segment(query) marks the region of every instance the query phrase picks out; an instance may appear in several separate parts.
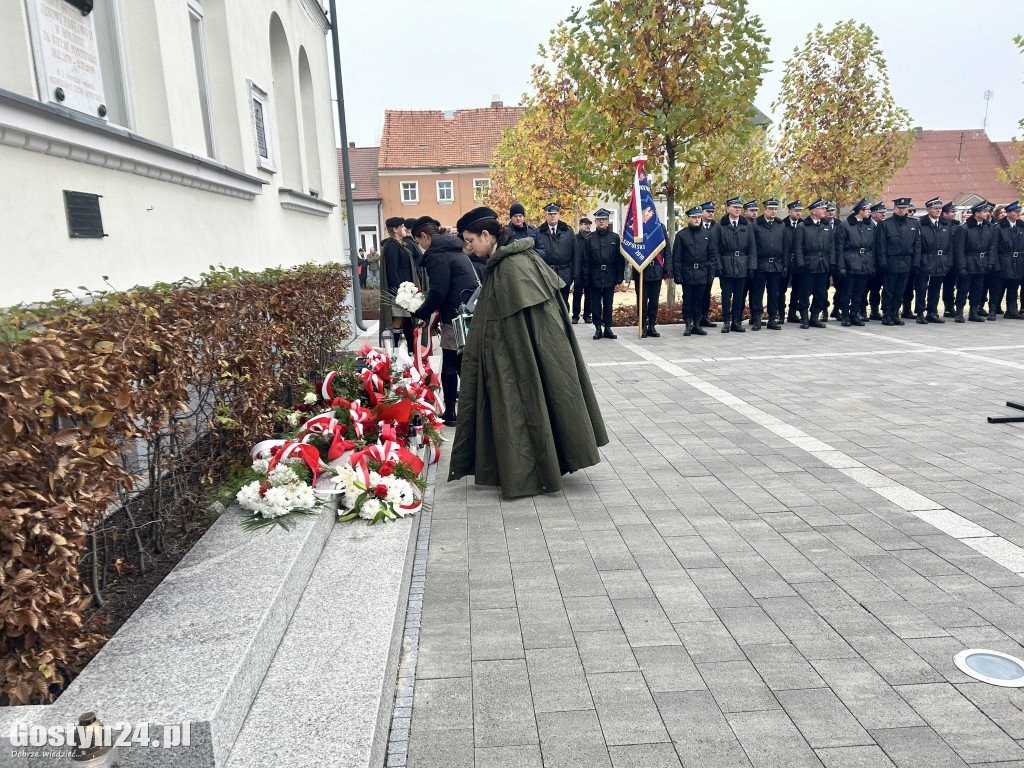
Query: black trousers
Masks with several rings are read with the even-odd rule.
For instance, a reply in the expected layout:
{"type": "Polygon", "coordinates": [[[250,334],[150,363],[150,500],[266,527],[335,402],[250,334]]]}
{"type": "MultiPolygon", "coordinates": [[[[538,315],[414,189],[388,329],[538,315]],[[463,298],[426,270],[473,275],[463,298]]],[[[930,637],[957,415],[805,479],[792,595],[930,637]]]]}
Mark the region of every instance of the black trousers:
{"type": "Polygon", "coordinates": [[[697,323],[704,314],[702,310],[702,302],[706,286],[705,284],[690,284],[682,283],[682,316],[683,320],[690,320],[697,323]]]}
{"type": "Polygon", "coordinates": [[[917,272],[915,283],[916,300],[913,313],[918,314],[924,312],[937,313],[938,303],[944,280],[944,276],[932,276],[917,272]]]}
{"type": "Polygon", "coordinates": [[[863,309],[863,298],[867,289],[868,280],[870,276],[865,274],[851,274],[842,280],[841,289],[837,294],[837,305],[840,310],[849,314],[860,314],[863,309]]]}
{"type": "Polygon", "coordinates": [[[1006,281],[1001,275],[987,274],[986,280],[988,291],[988,308],[989,312],[996,312],[1001,310],[1006,281]]]}
{"type": "Polygon", "coordinates": [[[649,328],[656,325],[661,286],[661,281],[644,281],[643,306],[640,306],[640,279],[635,281],[635,291],[638,303],[638,322],[641,328],[649,328]]]}
{"type": "Polygon", "coordinates": [[[944,277],[942,283],[942,299],[945,310],[951,312],[955,311],[956,304],[955,295],[958,282],[957,277],[957,270],[953,267],[944,277]]]}
{"type": "Polygon", "coordinates": [[[916,286],[917,280],[919,274],[917,270],[912,270],[908,275],[907,283],[905,283],[902,304],[902,308],[907,311],[912,311],[913,299],[916,286]]]}
{"type": "Polygon", "coordinates": [[[898,314],[900,310],[909,276],[909,272],[883,272],[882,277],[882,288],[881,301],[883,314],[898,314]]]}
{"type": "Polygon", "coordinates": [[[800,294],[802,302],[801,310],[807,308],[808,304],[812,317],[819,314],[826,308],[829,275],[825,273],[802,273],[800,277],[800,294]]]}
{"type": "Polygon", "coordinates": [[[806,290],[808,274],[803,272],[799,272],[792,275],[792,284],[790,294],[790,313],[794,312],[798,315],[808,308],[808,299],[809,291],[806,290]]]}
{"type": "Polygon", "coordinates": [[[956,304],[958,312],[962,312],[969,299],[971,309],[981,309],[985,302],[986,288],[985,280],[986,274],[982,273],[974,274],[968,273],[958,277],[956,296],[956,304]]]}
{"type": "Polygon", "coordinates": [[[714,277],[713,279],[712,277],[704,287],[701,302],[701,311],[703,317],[708,317],[710,310],[712,291],[714,277]]]}
{"type": "Polygon", "coordinates": [[[614,293],[614,286],[604,287],[587,286],[587,290],[593,301],[592,307],[594,324],[599,327],[603,325],[606,328],[610,328],[612,323],[612,309],[614,293]]]}
{"type": "Polygon", "coordinates": [[[446,409],[454,406],[458,399],[459,377],[461,369],[462,355],[455,350],[442,349],[442,365],[440,377],[443,399],[446,409]]]}
{"type": "Polygon", "coordinates": [[[783,278],[781,272],[757,272],[752,280],[752,285],[750,295],[750,319],[760,319],[764,310],[765,291],[767,290],[767,313],[770,320],[782,312],[779,301],[780,288],[783,278]]]}
{"type": "MultiPolygon", "coordinates": [[[[831,280],[834,289],[833,302],[839,302],[844,289],[844,284],[848,278],[839,277],[833,276],[831,280]]],[[[826,308],[828,308],[828,302],[826,297],[826,308]]]]}
{"type": "Polygon", "coordinates": [[[744,307],[743,298],[743,293],[746,277],[731,278],[727,277],[720,277],[722,316],[723,323],[730,323],[730,318],[737,324],[741,322],[744,307]]]}
{"type": "Polygon", "coordinates": [[[560,292],[568,310],[570,307],[569,300],[569,296],[571,285],[567,284],[560,289],[560,292]]]}
{"type": "Polygon", "coordinates": [[[883,277],[882,273],[876,273],[868,278],[864,299],[860,303],[865,307],[869,304],[873,309],[877,309],[880,305],[881,299],[881,292],[883,281],[883,277]]]}
{"type": "Polygon", "coordinates": [[[1020,311],[1020,298],[1021,280],[1007,280],[1005,284],[1006,286],[1006,310],[1009,311],[1011,310],[1020,311]]]}
{"type": "Polygon", "coordinates": [[[587,289],[578,281],[574,282],[572,308],[572,317],[575,319],[581,317],[581,305],[582,307],[582,316],[586,319],[591,317],[592,308],[591,305],[591,291],[587,289]]]}
{"type": "Polygon", "coordinates": [[[779,316],[785,312],[786,306],[786,294],[791,282],[790,274],[788,272],[781,276],[777,293],[777,304],[779,316]]]}

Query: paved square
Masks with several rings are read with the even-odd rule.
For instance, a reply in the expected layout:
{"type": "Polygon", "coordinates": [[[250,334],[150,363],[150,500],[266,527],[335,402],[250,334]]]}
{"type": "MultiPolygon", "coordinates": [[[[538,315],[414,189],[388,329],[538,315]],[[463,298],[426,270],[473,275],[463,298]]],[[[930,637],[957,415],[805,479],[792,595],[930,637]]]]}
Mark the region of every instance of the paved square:
{"type": "Polygon", "coordinates": [[[996,323],[930,326],[799,329],[682,337],[682,326],[663,327],[661,339],[638,340],[635,329],[618,329],[619,341],[592,341],[588,325],[576,327],[611,437],[598,466],[566,477],[563,493],[510,501],[465,481],[446,483],[447,453],[439,468],[428,551],[407,766],[426,768],[777,766],[847,767],[1024,766],[1024,693],[976,682],[954,667],[954,653],[977,646],[1024,655],[1024,424],[989,425],[985,416],[1012,415],[1004,401],[1024,399],[1024,322],[1002,319],[996,323]]]}

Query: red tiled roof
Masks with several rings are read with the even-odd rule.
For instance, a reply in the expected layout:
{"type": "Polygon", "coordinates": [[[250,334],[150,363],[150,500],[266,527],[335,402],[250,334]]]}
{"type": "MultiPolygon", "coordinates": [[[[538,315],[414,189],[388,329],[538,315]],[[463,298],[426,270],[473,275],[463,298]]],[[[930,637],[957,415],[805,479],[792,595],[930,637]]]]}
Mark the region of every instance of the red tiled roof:
{"type": "Polygon", "coordinates": [[[386,111],[381,143],[379,169],[486,166],[490,165],[493,153],[506,129],[516,125],[524,111],[524,107],[488,107],[490,108],[459,110],[447,113],[440,111],[386,111]]]}
{"type": "Polygon", "coordinates": [[[958,203],[975,194],[997,204],[1016,200],[1016,194],[1012,186],[1001,181],[996,171],[1004,164],[995,143],[990,141],[984,130],[925,130],[915,141],[907,164],[897,172],[891,182],[883,189],[882,200],[889,201],[896,197],[910,197],[914,205],[921,208],[925,201],[937,196],[944,201],[958,203]]]}
{"type": "MultiPolygon", "coordinates": [[[[379,190],[378,160],[380,152],[380,147],[350,147],[349,151],[351,179],[355,186],[353,200],[376,200],[381,199],[379,190]]],[[[344,199],[344,188],[342,150],[337,148],[337,161],[340,186],[342,190],[342,199],[344,199]]]]}
{"type": "Polygon", "coordinates": [[[1014,161],[1020,156],[1022,144],[1008,141],[1004,142],[993,142],[993,145],[1000,160],[1004,168],[1014,161]]]}

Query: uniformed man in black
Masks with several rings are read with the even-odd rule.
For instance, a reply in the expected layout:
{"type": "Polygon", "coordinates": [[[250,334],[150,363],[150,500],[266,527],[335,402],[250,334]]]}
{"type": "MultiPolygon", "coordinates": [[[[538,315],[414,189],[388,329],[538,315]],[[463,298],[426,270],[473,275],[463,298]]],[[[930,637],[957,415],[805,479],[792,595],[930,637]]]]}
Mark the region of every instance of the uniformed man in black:
{"type": "Polygon", "coordinates": [[[809,303],[809,310],[805,308],[801,310],[801,328],[806,329],[810,327],[824,328],[825,324],[821,322],[820,315],[824,310],[829,276],[835,266],[835,231],[832,226],[824,221],[825,202],[819,198],[808,206],[809,216],[797,229],[796,248],[796,262],[800,277],[800,296],[805,306],[809,303]]]}
{"type": "MultiPolygon", "coordinates": [[[[868,280],[866,292],[861,304],[862,308],[862,314],[866,321],[879,321],[883,319],[880,310],[880,306],[882,282],[882,275],[877,266],[877,256],[876,258],[876,271],[868,280]],[[869,303],[871,309],[868,315],[868,309],[869,303]]],[[[887,209],[884,203],[881,202],[871,207],[871,218],[877,227],[886,219],[887,209]]]]}
{"type": "MultiPolygon", "coordinates": [[[[916,286],[919,268],[917,264],[912,266],[904,291],[902,306],[902,319],[913,319],[915,316],[913,310],[913,299],[916,286]]],[[[908,209],[908,220],[913,220],[917,219],[917,208],[912,205],[908,209]]]]}
{"type": "Polygon", "coordinates": [[[915,284],[916,302],[914,309],[918,324],[937,323],[945,323],[938,313],[938,303],[943,281],[953,267],[953,254],[955,230],[941,215],[943,202],[938,198],[933,198],[925,203],[927,213],[918,220],[921,228],[921,255],[915,284]]]}
{"type": "MultiPolygon", "coordinates": [[[[701,302],[702,315],[699,323],[700,327],[706,328],[711,327],[717,327],[717,324],[711,321],[709,316],[713,283],[715,278],[714,269],[708,276],[708,281],[705,287],[701,302]]],[[[718,224],[714,220],[716,208],[714,201],[709,201],[701,204],[702,214],[702,220],[701,225],[706,233],[710,234],[718,224]]]]}
{"type": "Polygon", "coordinates": [[[796,289],[798,284],[795,260],[796,230],[800,223],[803,206],[799,201],[792,201],[787,206],[787,216],[785,223],[786,230],[789,235],[788,244],[788,252],[783,276],[780,283],[778,304],[779,312],[777,323],[782,324],[786,306],[786,292],[791,284],[793,289],[790,294],[789,311],[785,321],[795,323],[801,322],[798,315],[800,307],[798,300],[799,291],[796,289]]]}
{"type": "MultiPolygon", "coordinates": [[[[942,298],[944,307],[943,318],[955,318],[955,292],[957,281],[957,270],[953,264],[944,279],[942,286],[942,298]]],[[[952,202],[947,202],[942,208],[942,219],[953,229],[955,241],[956,230],[962,225],[952,202]]]]}
{"type": "MultiPolygon", "coordinates": [[[[827,289],[826,293],[825,304],[820,318],[823,323],[827,323],[829,318],[839,318],[838,305],[838,300],[842,290],[842,279],[835,270],[830,276],[830,282],[834,289],[833,301],[830,305],[827,289]],[[832,311],[828,313],[831,305],[832,311]]],[[[839,237],[837,230],[840,224],[837,220],[837,206],[831,202],[826,202],[824,215],[822,220],[824,225],[831,227],[837,242],[839,237]]]]}
{"type": "Polygon", "coordinates": [[[757,270],[754,276],[750,296],[750,325],[753,331],[760,330],[765,294],[767,288],[767,310],[768,314],[767,327],[773,330],[781,330],[779,300],[780,287],[783,276],[787,269],[787,262],[790,249],[790,228],[777,218],[780,203],[776,198],[763,201],[764,213],[755,219],[754,229],[757,257],[757,270]]]}
{"type": "Polygon", "coordinates": [[[971,208],[972,216],[957,230],[954,248],[954,260],[958,275],[955,322],[964,323],[963,310],[969,299],[970,307],[968,320],[974,322],[985,322],[979,311],[985,300],[985,277],[991,270],[995,255],[992,251],[994,230],[985,224],[988,202],[982,201],[971,208]]]}
{"type": "Polygon", "coordinates": [[[602,208],[594,213],[595,230],[586,241],[581,262],[581,276],[588,292],[592,299],[593,318],[596,329],[594,340],[603,338],[614,339],[618,337],[611,331],[612,317],[612,309],[615,285],[626,279],[626,262],[620,251],[620,236],[609,228],[610,212],[602,208]]]}
{"type": "Polygon", "coordinates": [[[1006,303],[1004,319],[1024,319],[1024,315],[1020,312],[1019,295],[1024,275],[1024,225],[1020,221],[1020,202],[1012,202],[1004,208],[1006,216],[995,224],[993,246],[1000,269],[1000,279],[1005,289],[1006,303]]]}
{"type": "Polygon", "coordinates": [[[717,267],[717,252],[711,230],[703,227],[702,208],[694,207],[687,211],[688,225],[677,233],[674,241],[671,262],[671,274],[676,283],[682,286],[682,315],[685,325],[684,336],[708,334],[700,324],[703,317],[702,303],[705,287],[713,278],[717,267]]]}
{"type": "Polygon", "coordinates": [[[921,246],[919,222],[907,215],[911,198],[899,198],[894,200],[894,215],[881,223],[877,231],[875,251],[877,266],[883,277],[882,300],[882,323],[887,326],[904,325],[899,313],[910,271],[920,262],[921,246]]]}
{"type": "Polygon", "coordinates": [[[875,273],[874,244],[876,224],[871,218],[869,201],[862,198],[854,207],[852,212],[845,222],[840,223],[837,244],[837,271],[841,279],[842,290],[836,295],[836,304],[840,312],[841,326],[864,326],[862,314],[863,300],[868,279],[875,273]]]}
{"type": "Polygon", "coordinates": [[[643,269],[642,274],[638,274],[635,266],[632,267],[635,283],[635,289],[637,298],[638,320],[641,330],[641,338],[654,337],[660,337],[660,333],[655,328],[657,317],[662,283],[668,272],[664,264],[665,259],[663,255],[661,261],[656,257],[643,269]],[[641,306],[640,281],[643,280],[643,301],[641,306]]]}
{"type": "Polygon", "coordinates": [[[721,292],[722,320],[722,333],[746,331],[741,325],[744,305],[742,298],[744,285],[748,277],[754,276],[757,266],[757,253],[753,228],[742,214],[742,202],[737,196],[727,201],[727,212],[712,233],[718,253],[718,273],[721,292]]]}
{"type": "Polygon", "coordinates": [[[572,324],[577,324],[580,318],[582,306],[583,321],[588,324],[592,322],[591,296],[586,292],[584,283],[581,277],[580,267],[585,241],[591,234],[592,220],[585,217],[579,220],[579,227],[576,237],[574,258],[573,281],[572,324]]]}
{"type": "MultiPolygon", "coordinates": [[[[743,209],[743,215],[749,224],[753,225],[758,216],[758,204],[756,200],[752,200],[744,204],[743,209]]],[[[744,306],[748,306],[748,298],[753,286],[753,275],[745,280],[741,301],[744,306]]]]}
{"type": "Polygon", "coordinates": [[[573,278],[573,269],[576,239],[572,228],[560,219],[560,206],[556,203],[551,203],[544,207],[546,221],[539,229],[539,243],[545,252],[538,251],[544,261],[556,272],[563,282],[561,293],[569,310],[568,298],[573,278]]]}

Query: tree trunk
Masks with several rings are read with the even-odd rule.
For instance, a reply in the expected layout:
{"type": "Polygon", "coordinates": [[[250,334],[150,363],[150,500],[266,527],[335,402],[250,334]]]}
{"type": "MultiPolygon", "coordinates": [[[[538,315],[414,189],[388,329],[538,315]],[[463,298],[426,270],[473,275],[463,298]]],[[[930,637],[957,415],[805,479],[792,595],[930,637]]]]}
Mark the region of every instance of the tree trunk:
{"type": "MultiPolygon", "coordinates": [[[[674,176],[675,160],[675,150],[674,143],[666,137],[666,154],[668,173],[668,180],[666,192],[667,212],[665,224],[665,231],[666,247],[663,253],[667,264],[671,265],[671,255],[675,232],[675,213],[674,204],[675,200],[674,187],[672,180],[674,176]]],[[[676,302],[676,284],[670,276],[667,287],[667,306],[670,312],[674,309],[676,302]]]]}

